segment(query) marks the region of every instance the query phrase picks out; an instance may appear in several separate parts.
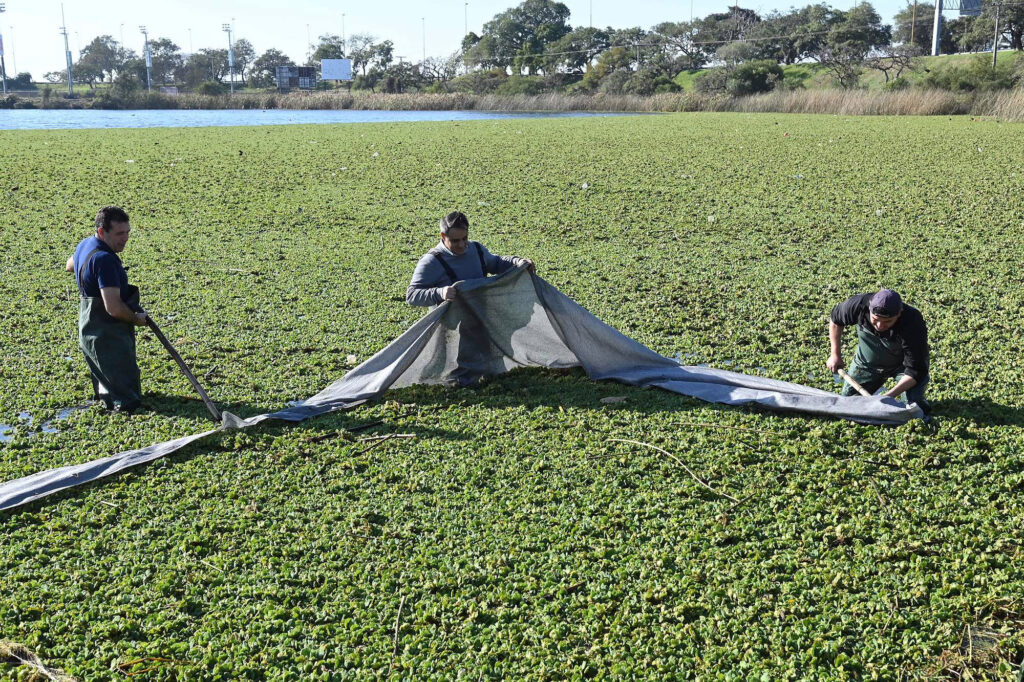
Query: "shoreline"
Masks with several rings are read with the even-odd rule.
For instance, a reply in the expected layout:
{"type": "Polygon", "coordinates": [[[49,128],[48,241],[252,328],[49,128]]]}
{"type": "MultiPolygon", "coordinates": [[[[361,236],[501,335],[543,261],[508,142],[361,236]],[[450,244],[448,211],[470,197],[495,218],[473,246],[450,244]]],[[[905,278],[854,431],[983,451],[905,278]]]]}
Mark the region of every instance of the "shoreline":
{"type": "Polygon", "coordinates": [[[887,92],[830,89],[781,91],[740,97],[691,93],[668,93],[649,96],[592,94],[584,95],[549,94],[504,96],[489,94],[358,94],[327,92],[305,93],[243,93],[225,96],[144,94],[124,99],[102,96],[72,100],[11,95],[0,100],[0,109],[86,110],[269,110],[462,111],[506,113],[663,113],[696,112],[785,113],[851,115],[892,115],[899,116],[968,115],[995,117],[1007,121],[1024,121],[1024,89],[990,92],[955,93],[942,90],[910,90],[887,92]]]}

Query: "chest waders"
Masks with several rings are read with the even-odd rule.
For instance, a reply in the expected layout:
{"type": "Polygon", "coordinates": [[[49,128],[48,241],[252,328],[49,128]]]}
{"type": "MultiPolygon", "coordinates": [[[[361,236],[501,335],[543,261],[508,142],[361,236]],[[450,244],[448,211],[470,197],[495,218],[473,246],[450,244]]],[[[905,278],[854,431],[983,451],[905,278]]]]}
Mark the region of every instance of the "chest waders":
{"type": "MultiPolygon", "coordinates": [[[[875,393],[888,379],[901,373],[904,367],[904,350],[900,339],[891,334],[886,338],[872,332],[863,326],[858,324],[858,344],[853,363],[849,370],[850,375],[870,393],[875,393]]],[[[855,390],[847,383],[842,390],[843,395],[855,395],[855,390]]]]}
{"type": "MultiPolygon", "coordinates": [[[[102,297],[91,297],[86,294],[82,281],[83,270],[100,250],[96,249],[87,256],[76,274],[76,282],[80,291],[79,333],[80,346],[90,371],[95,397],[104,401],[109,409],[117,406],[125,410],[135,409],[141,401],[140,371],[137,364],[135,330],[133,325],[114,318],[106,311],[102,297]]],[[[138,307],[138,288],[128,287],[129,299],[124,302],[132,309],[138,307]]]]}
{"type": "MultiPolygon", "coordinates": [[[[490,342],[483,326],[473,315],[467,315],[462,317],[458,325],[458,346],[456,352],[456,368],[450,372],[450,377],[461,386],[474,386],[484,374],[482,370],[490,342]]],[[[442,266],[452,285],[458,281],[458,277],[451,266],[436,252],[432,252],[436,261],[442,266]]],[[[479,260],[483,278],[487,276],[486,263],[479,243],[473,242],[479,260]]]]}

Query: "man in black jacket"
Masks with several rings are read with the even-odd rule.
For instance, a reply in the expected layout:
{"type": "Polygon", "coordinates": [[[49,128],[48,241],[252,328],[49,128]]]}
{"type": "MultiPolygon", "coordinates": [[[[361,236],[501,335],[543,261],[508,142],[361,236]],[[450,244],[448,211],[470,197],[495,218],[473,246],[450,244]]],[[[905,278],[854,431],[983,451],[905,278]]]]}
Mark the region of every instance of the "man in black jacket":
{"type": "MultiPolygon", "coordinates": [[[[845,366],[841,350],[842,334],[846,326],[857,325],[858,347],[849,374],[869,392],[874,393],[891,377],[898,377],[897,382],[884,396],[894,398],[905,392],[909,403],[916,403],[927,413],[929,409],[924,397],[925,389],[929,379],[929,349],[926,325],[920,311],[903,303],[899,294],[892,290],[884,289],[878,292],[856,295],[837,305],[831,312],[829,327],[831,351],[826,367],[834,373],[845,366]]],[[[853,387],[846,383],[841,395],[850,396],[855,394],[853,387]]]]}

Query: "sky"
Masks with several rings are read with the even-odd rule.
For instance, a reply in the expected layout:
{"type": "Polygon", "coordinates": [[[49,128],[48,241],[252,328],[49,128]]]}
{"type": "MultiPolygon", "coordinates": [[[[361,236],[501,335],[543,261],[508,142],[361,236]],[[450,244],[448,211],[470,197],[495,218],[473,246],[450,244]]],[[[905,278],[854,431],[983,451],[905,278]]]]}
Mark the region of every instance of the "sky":
{"type": "MultiPolygon", "coordinates": [[[[226,48],[228,40],[222,24],[233,23],[235,39],[249,39],[258,54],[275,47],[299,63],[306,60],[309,41],[324,33],[368,33],[380,39],[390,39],[395,45],[395,56],[418,62],[424,57],[447,56],[458,49],[466,28],[479,33],[483,24],[522,0],[457,0],[378,0],[367,2],[308,0],[252,0],[242,3],[219,0],[166,0],[157,3],[132,0],[63,0],[70,51],[77,61],[79,50],[97,36],[106,34],[141,54],[144,41],[138,27],[145,25],[151,38],[169,37],[186,53],[206,47],[226,48]]],[[[38,82],[46,72],[65,68],[60,0],[0,0],[7,10],[0,15],[0,31],[3,35],[7,74],[29,71],[38,82]]],[[[630,0],[562,0],[571,9],[570,25],[581,26],[593,26],[621,28],[636,26],[648,28],[663,21],[683,21],[695,17],[726,10],[731,0],[630,0]]],[[[808,4],[809,0],[743,0],[739,4],[762,13],[808,4]]],[[[905,0],[874,0],[873,5],[888,24],[905,4],[905,0]]],[[[833,0],[832,5],[845,10],[854,0],[833,0]]]]}

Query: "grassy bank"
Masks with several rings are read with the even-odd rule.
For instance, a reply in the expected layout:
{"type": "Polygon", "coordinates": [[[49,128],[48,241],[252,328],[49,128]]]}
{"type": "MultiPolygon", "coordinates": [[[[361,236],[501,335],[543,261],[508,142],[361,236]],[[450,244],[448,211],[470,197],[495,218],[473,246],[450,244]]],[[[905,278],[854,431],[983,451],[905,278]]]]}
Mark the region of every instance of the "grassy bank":
{"type": "MultiPolygon", "coordinates": [[[[273,93],[250,93],[216,97],[190,94],[171,96],[152,94],[116,101],[112,108],[135,109],[182,109],[419,110],[556,111],[691,112],[744,112],[811,113],[851,115],[959,115],[990,116],[1009,121],[1024,121],[1024,89],[988,93],[955,93],[939,90],[912,90],[893,92],[857,90],[813,89],[775,92],[752,96],[705,95],[691,92],[661,94],[650,96],[618,95],[569,95],[558,93],[530,96],[525,95],[419,94],[390,94],[325,92],[277,94],[273,93]]],[[[80,100],[51,100],[47,105],[57,108],[89,108],[103,103],[80,100]]],[[[15,102],[15,108],[26,106],[15,102]]]]}
{"type": "Polygon", "coordinates": [[[864,118],[700,113],[640,118],[159,130],[0,132],[0,288],[0,422],[18,425],[0,449],[0,480],[194,432],[206,426],[203,407],[152,336],[140,334],[140,364],[153,412],[128,419],[87,409],[40,427],[88,395],[76,338],[77,300],[62,264],[101,204],[123,203],[135,219],[125,259],[147,305],[222,406],[245,417],[309,396],[390,341],[423,313],[404,304],[403,293],[416,258],[434,243],[437,217],[458,206],[473,220],[473,234],[496,252],[534,257],[542,275],[612,325],[667,356],[834,389],[826,363],[826,312],[849,294],[895,285],[930,323],[936,433],[917,423],[891,429],[714,406],[664,392],[588,382],[579,372],[522,371],[491,380],[477,392],[417,386],[343,414],[225,435],[105,482],[0,515],[0,639],[19,643],[82,680],[150,669],[136,679],[577,679],[893,679],[937,676],[1013,680],[1024,652],[1020,595],[1024,593],[1024,450],[1020,320],[1024,291],[1020,264],[1023,127],[965,118],[864,118]],[[710,485],[745,501],[737,507],[701,487],[671,459],[613,438],[641,440],[669,450],[710,485]],[[390,433],[417,434],[374,445],[357,439],[390,433]],[[340,430],[382,421],[353,435],[340,430]]]}

